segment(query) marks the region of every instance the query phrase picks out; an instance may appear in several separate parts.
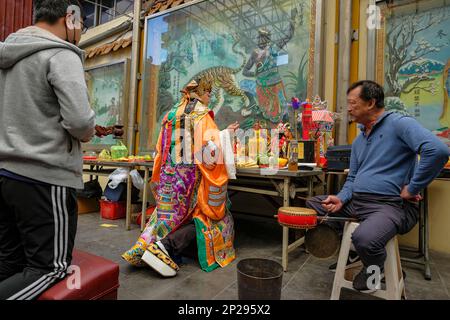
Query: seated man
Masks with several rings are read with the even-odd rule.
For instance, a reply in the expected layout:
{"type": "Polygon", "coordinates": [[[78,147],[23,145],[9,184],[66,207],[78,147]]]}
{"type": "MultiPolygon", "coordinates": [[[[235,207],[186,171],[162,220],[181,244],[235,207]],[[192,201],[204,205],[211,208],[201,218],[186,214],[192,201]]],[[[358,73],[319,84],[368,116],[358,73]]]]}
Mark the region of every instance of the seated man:
{"type": "MultiPolygon", "coordinates": [[[[352,236],[352,241],[357,253],[349,256],[351,261],[357,260],[357,254],[363,263],[363,269],[353,280],[353,288],[363,292],[374,292],[368,286],[367,281],[370,276],[367,271],[368,266],[379,266],[382,275],[386,256],[385,245],[397,234],[405,234],[413,228],[418,219],[418,203],[421,199],[419,192],[426,187],[440,172],[449,159],[449,148],[428,130],[421,126],[414,118],[385,111],[383,88],[374,81],[360,81],[352,85],[347,91],[348,111],[353,120],[359,123],[361,132],[352,145],[349,174],[345,183],[338,195],[316,197],[316,201],[322,199],[323,205],[307,200],[307,207],[315,209],[320,216],[328,213],[340,216],[357,218],[361,223],[352,236]],[[416,160],[420,154],[420,161],[416,160]]],[[[332,226],[342,231],[343,223],[333,223],[332,226]]]]}
{"type": "MultiPolygon", "coordinates": [[[[151,179],[157,206],[146,227],[135,245],[121,256],[132,265],[148,265],[164,276],[175,276],[178,269],[176,258],[182,251],[196,240],[200,265],[204,271],[211,271],[219,266],[224,267],[236,258],[233,246],[234,233],[233,220],[228,210],[227,189],[228,177],[233,178],[234,160],[232,155],[232,168],[227,168],[228,163],[223,162],[226,145],[232,153],[230,138],[225,139],[227,131],[219,132],[208,107],[212,85],[204,77],[190,83],[183,91],[183,99],[164,118],[157,146],[157,155],[151,179]]],[[[237,129],[238,124],[232,124],[229,129],[237,129]]]]}

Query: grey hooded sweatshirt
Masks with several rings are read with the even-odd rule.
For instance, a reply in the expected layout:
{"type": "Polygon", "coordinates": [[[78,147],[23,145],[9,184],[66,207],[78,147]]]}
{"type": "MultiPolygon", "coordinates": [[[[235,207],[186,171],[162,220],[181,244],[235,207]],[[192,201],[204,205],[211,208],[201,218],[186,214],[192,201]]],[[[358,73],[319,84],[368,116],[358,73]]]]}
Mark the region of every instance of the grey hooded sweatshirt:
{"type": "Polygon", "coordinates": [[[94,133],[94,112],[90,107],[82,63],[85,53],[77,47],[36,26],[22,29],[8,37],[4,43],[0,42],[0,169],[5,169],[19,175],[54,185],[70,187],[79,189],[83,187],[82,174],[82,156],[80,140],[88,140],[94,133]]]}

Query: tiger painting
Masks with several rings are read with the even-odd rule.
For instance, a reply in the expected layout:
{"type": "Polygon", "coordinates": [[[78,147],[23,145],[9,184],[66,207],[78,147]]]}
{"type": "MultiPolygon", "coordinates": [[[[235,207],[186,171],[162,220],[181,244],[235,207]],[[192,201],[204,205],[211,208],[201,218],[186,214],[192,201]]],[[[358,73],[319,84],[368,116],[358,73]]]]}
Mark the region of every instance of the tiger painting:
{"type": "Polygon", "coordinates": [[[240,96],[243,104],[241,111],[242,116],[247,116],[251,114],[251,110],[249,110],[250,101],[244,91],[240,88],[236,81],[235,75],[242,71],[246,63],[246,56],[241,52],[236,50],[237,40],[232,47],[232,51],[241,56],[243,59],[242,65],[237,68],[232,68],[224,66],[219,66],[211,67],[201,71],[191,78],[188,83],[194,79],[206,77],[204,78],[211,82],[213,87],[212,94],[216,98],[216,102],[211,106],[211,110],[216,114],[222,108],[224,101],[224,92],[232,96],[240,96]]]}

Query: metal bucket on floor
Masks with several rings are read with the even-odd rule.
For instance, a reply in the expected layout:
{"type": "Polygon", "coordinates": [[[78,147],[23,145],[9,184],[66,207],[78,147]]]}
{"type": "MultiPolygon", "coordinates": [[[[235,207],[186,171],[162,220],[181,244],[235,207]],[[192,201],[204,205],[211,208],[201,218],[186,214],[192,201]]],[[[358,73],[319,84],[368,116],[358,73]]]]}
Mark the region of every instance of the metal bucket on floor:
{"type": "Polygon", "coordinates": [[[257,258],[242,259],[237,265],[238,281],[238,296],[239,300],[280,300],[281,296],[283,269],[281,265],[273,260],[257,258]]]}

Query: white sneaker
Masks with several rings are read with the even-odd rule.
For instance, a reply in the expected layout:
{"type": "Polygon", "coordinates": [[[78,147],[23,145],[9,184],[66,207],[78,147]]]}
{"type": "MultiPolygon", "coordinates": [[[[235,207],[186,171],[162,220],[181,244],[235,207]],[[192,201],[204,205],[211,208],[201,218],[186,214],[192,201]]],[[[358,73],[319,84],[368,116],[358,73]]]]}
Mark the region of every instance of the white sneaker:
{"type": "Polygon", "coordinates": [[[172,260],[163,247],[159,247],[157,243],[151,243],[148,247],[142,257],[142,260],[160,274],[164,277],[172,277],[176,276],[177,272],[179,269],[178,265],[172,260]]]}

